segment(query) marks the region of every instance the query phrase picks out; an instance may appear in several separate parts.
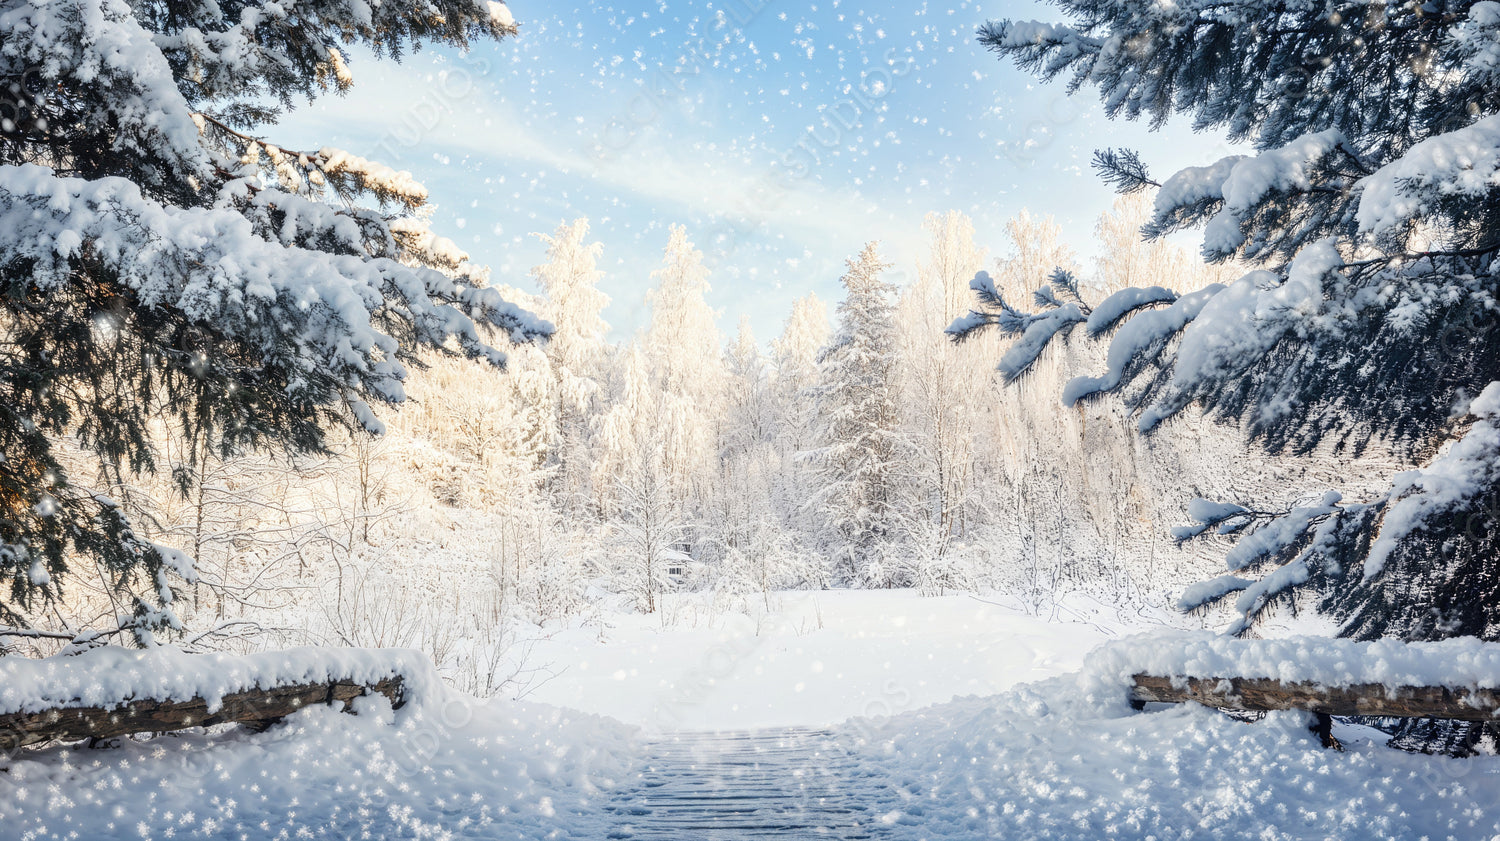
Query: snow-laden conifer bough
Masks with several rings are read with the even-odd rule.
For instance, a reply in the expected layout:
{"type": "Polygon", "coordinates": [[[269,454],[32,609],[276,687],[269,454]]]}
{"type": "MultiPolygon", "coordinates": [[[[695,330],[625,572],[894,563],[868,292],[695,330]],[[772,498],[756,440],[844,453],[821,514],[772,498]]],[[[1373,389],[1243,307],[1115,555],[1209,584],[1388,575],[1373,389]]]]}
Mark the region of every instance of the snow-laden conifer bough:
{"type": "Polygon", "coordinates": [[[171,466],[183,490],[206,459],[261,447],[319,453],[331,427],[382,431],[373,405],[402,402],[407,371],[421,348],[505,365],[504,344],[545,337],[551,326],[503,299],[461,249],[426,225],[427,190],[408,174],[340,149],[288,150],[261,133],[287,108],[354,84],[345,50],[353,44],[394,60],[428,42],[467,47],[474,38],[498,39],[517,31],[507,6],[486,0],[269,2],[250,4],[105,0],[36,0],[0,8],[0,179],[0,260],[6,340],[0,352],[0,529],[0,636],[38,633],[30,626],[76,575],[104,583],[115,607],[94,628],[150,644],[152,631],[180,626],[171,608],[175,583],[194,580],[185,556],[145,539],[116,499],[130,473],[162,467],[156,422],[184,440],[188,462],[171,466]],[[99,479],[68,473],[55,447],[64,435],[81,444],[97,463],[99,479]]]}
{"type": "Polygon", "coordinates": [[[1180,605],[1188,609],[1238,593],[1232,632],[1243,632],[1272,604],[1309,587],[1349,637],[1427,639],[1469,634],[1495,639],[1500,625],[1500,348],[1491,335],[1500,313],[1500,60],[1500,2],[1286,4],[1267,0],[1146,4],[1059,0],[1068,24],[995,20],[979,30],[982,44],[1045,78],[1066,77],[1072,90],[1097,85],[1109,117],[1148,118],[1157,127],[1176,111],[1255,149],[1155,181],[1135,152],[1101,149],[1094,163],[1104,178],[1123,192],[1156,189],[1154,212],[1142,232],[1148,239],[1199,226],[1207,261],[1242,261],[1241,278],[1181,295],[1163,287],[1123,289],[1091,307],[1086,283],[1061,270],[1036,292],[1034,313],[1002,298],[984,272],[972,281],[980,306],[949,328],[959,338],[992,325],[1017,338],[999,363],[1007,379],[1024,376],[1052,340],[1083,323],[1090,337],[1113,333],[1104,373],[1074,378],[1062,391],[1065,405],[1121,393],[1146,434],[1193,406],[1242,427],[1270,453],[1389,451],[1412,467],[1388,478],[1384,491],[1349,500],[1334,492],[1219,509],[1202,502],[1178,537],[1238,536],[1225,576],[1190,590],[1180,605]]]}

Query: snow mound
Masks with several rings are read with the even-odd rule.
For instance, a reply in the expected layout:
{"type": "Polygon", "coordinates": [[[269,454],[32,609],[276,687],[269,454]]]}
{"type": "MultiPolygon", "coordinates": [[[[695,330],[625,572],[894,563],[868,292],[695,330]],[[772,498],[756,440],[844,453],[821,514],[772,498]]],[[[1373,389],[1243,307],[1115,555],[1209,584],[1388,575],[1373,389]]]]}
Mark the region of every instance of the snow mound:
{"type": "Polygon", "coordinates": [[[1447,686],[1473,688],[1500,688],[1500,644],[1483,642],[1475,638],[1456,638],[1435,642],[1409,643],[1388,639],[1366,642],[1306,636],[1261,640],[1238,639],[1204,631],[1177,631],[1136,635],[1100,646],[1086,658],[1084,674],[1100,687],[1119,686],[1122,693],[1134,674],[1145,673],[1161,676],[1261,678],[1328,685],[1377,684],[1392,689],[1404,686],[1447,686]]]}
{"type": "Polygon", "coordinates": [[[418,651],[307,647],[239,656],[228,654],[189,654],[168,646],[139,651],[105,646],[74,656],[61,656],[39,660],[16,657],[0,657],[0,714],[39,712],[65,706],[114,708],[130,700],[186,700],[199,696],[208,701],[210,712],[217,711],[225,695],[258,688],[339,681],[373,684],[394,677],[403,678],[406,703],[423,704],[440,683],[430,659],[418,651]]]}
{"type": "Polygon", "coordinates": [[[373,838],[482,839],[604,839],[611,819],[604,810],[616,788],[630,780],[635,764],[631,730],[606,719],[535,705],[476,701],[438,687],[423,709],[392,712],[383,695],[358,699],[354,717],[325,706],[309,707],[260,735],[241,730],[140,741],[124,739],[112,750],[47,749],[0,760],[0,837],[10,839],[79,838],[102,839],[180,838],[215,839],[373,838]]]}
{"type": "MultiPolygon", "coordinates": [[[[888,793],[870,811],[884,816],[887,840],[1000,838],[1012,841],[1100,841],[1104,839],[1328,839],[1492,839],[1500,830],[1500,758],[1451,759],[1404,753],[1384,746],[1385,734],[1355,725],[1334,724],[1346,752],[1323,749],[1308,728],[1312,716],[1298,712],[1270,713],[1260,722],[1244,723],[1196,704],[1171,705],[1160,711],[1132,713],[1119,690],[1100,695],[1088,675],[1069,675],[1023,686],[993,698],[971,698],[884,720],[853,722],[841,731],[867,779],[880,779],[888,793]]],[[[1112,647],[1098,668],[1126,667],[1123,651],[1170,653],[1139,642],[1112,647]]],[[[1206,665],[1221,665],[1204,654],[1206,665]]]]}

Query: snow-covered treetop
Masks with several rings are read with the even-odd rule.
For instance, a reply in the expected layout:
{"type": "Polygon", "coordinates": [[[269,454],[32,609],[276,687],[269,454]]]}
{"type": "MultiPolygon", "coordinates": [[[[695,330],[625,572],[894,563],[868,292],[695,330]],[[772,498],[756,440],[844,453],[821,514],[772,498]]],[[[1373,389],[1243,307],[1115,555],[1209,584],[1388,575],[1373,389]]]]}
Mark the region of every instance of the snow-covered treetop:
{"type": "Polygon", "coordinates": [[[699,402],[716,399],[723,384],[721,358],[722,337],[716,325],[718,313],[705,301],[710,288],[703,255],[688,238],[685,227],[672,225],[661,268],[651,274],[659,284],[646,294],[652,318],[645,336],[646,351],[656,366],[666,391],[690,397],[699,402]]]}
{"type": "Polygon", "coordinates": [[[786,321],[782,334],[772,342],[773,357],[778,370],[778,377],[792,382],[794,389],[804,387],[816,374],[816,360],[818,352],[827,341],[831,331],[826,304],[810,293],[794,302],[792,311],[786,321]]]}

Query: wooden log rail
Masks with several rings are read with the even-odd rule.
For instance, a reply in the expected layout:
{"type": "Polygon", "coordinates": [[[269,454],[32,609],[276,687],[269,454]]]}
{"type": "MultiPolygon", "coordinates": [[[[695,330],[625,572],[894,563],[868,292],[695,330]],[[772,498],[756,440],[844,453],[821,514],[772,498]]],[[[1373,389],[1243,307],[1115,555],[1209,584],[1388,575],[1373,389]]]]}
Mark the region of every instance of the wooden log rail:
{"type": "Polygon", "coordinates": [[[1433,686],[1401,686],[1390,692],[1381,684],[1327,685],[1312,683],[1289,683],[1263,678],[1176,678],[1136,673],[1128,696],[1132,707],[1142,709],[1147,702],[1195,702],[1212,708],[1257,711],[1298,710],[1315,713],[1319,720],[1313,729],[1322,739],[1325,746],[1337,747],[1331,735],[1331,716],[1364,716],[1449,719],[1500,724],[1500,689],[1433,686]]]}
{"type": "Polygon", "coordinates": [[[1390,694],[1382,684],[1363,684],[1344,686],[1327,686],[1311,683],[1285,683],[1270,679],[1230,678],[1187,678],[1182,689],[1174,685],[1173,678],[1136,674],[1129,700],[1138,704],[1149,702],[1194,702],[1215,708],[1259,711],[1296,710],[1340,716],[1424,717],[1485,722],[1494,720],[1500,707],[1500,690],[1433,686],[1402,686],[1390,694]]]}
{"type": "Polygon", "coordinates": [[[339,701],[346,703],[365,694],[378,693],[390,699],[394,708],[404,703],[404,683],[398,675],[372,684],[343,681],[290,685],[243,691],[224,695],[220,706],[211,713],[206,699],[197,697],[185,701],[141,699],[127,701],[111,709],[96,707],[62,707],[39,712],[0,714],[0,750],[9,751],[24,746],[57,739],[109,738],[131,734],[163,732],[227,723],[240,723],[263,728],[307,706],[339,701]]]}

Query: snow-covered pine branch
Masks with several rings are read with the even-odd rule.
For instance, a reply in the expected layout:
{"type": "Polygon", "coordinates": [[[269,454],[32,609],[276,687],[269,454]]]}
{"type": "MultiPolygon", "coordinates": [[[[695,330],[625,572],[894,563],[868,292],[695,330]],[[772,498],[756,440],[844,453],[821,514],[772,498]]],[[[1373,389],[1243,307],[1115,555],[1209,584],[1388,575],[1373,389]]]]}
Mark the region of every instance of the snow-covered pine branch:
{"type": "MultiPolygon", "coordinates": [[[[1306,454],[1325,446],[1358,454],[1375,445],[1425,467],[1393,477],[1389,491],[1358,502],[1329,501],[1256,522],[1233,552],[1272,569],[1261,581],[1223,579],[1196,589],[1186,606],[1239,591],[1240,631],[1276,596],[1303,585],[1315,588],[1351,635],[1496,635],[1500,614],[1491,584],[1500,574],[1500,478],[1492,469],[1487,402],[1473,399],[1500,378],[1500,346],[1491,334],[1499,312],[1500,102],[1494,95],[1494,33],[1500,29],[1500,5],[1489,1],[1399,6],[1364,3],[1293,7],[1264,0],[1234,4],[1193,2],[1137,7],[1096,0],[1061,0],[1066,24],[995,21],[980,30],[981,43],[1044,78],[1065,77],[1073,90],[1096,85],[1108,115],[1162,124],[1172,113],[1189,113],[1200,128],[1222,130],[1256,151],[1180,171],[1161,182],[1146,237],[1202,227],[1204,258],[1253,265],[1239,280],[1177,297],[1162,289],[1128,289],[1103,302],[1089,323],[1090,336],[1114,329],[1105,374],[1072,380],[1063,393],[1067,403],[1136,386],[1128,399],[1146,433],[1193,405],[1245,429],[1268,452],[1306,454]]],[[[1095,165],[1116,187],[1128,192],[1153,183],[1138,155],[1106,150],[1095,165]]],[[[1015,326],[1018,318],[976,277],[980,311],[954,326],[956,333],[1015,326]]],[[[1029,323],[1001,365],[1007,372],[1023,370],[1062,329],[1029,323]]],[[[1059,307],[1042,315],[1067,322],[1059,307]]]]}
{"type": "Polygon", "coordinates": [[[407,174],[339,149],[294,152],[257,133],[292,104],[353,83],[342,49],[353,43],[392,57],[429,42],[458,46],[516,31],[504,5],[483,0],[366,3],[328,0],[296,5],[40,0],[0,9],[0,77],[26,97],[0,144],[0,262],[7,287],[0,365],[0,578],[9,582],[0,621],[22,625],[68,583],[70,563],[98,565],[76,572],[108,584],[144,638],[150,626],[173,627],[171,580],[192,580],[176,555],[139,536],[121,508],[69,476],[53,447],[69,435],[94,455],[105,482],[159,467],[150,415],[161,407],[194,444],[188,464],[172,466],[187,478],[202,453],[276,446],[295,452],[319,451],[330,427],[381,429],[372,404],[401,402],[407,366],[421,347],[504,365],[504,345],[545,336],[550,326],[502,298],[452,243],[426,229],[426,190],[407,174]]]}

